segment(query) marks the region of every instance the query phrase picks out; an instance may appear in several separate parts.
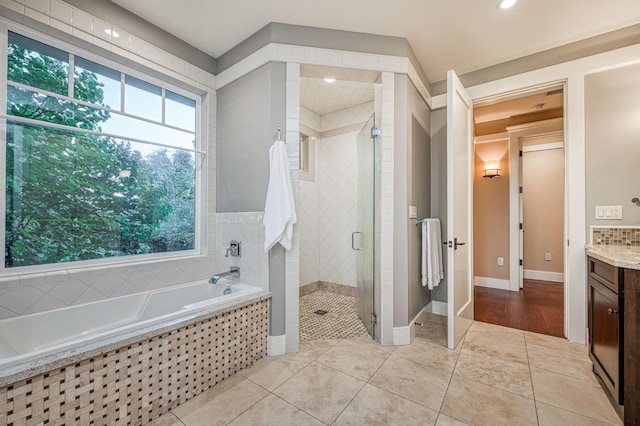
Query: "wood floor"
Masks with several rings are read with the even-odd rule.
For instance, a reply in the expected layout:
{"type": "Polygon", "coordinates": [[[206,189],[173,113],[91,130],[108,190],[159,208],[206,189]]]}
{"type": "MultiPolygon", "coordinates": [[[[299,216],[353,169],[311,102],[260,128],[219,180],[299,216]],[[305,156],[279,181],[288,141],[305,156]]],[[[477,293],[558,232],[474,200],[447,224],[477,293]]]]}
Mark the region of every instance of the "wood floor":
{"type": "Polygon", "coordinates": [[[524,288],[517,292],[475,286],[474,310],[475,320],[508,327],[559,337],[564,337],[563,327],[564,321],[564,291],[562,283],[531,280],[524,280],[524,288]]]}

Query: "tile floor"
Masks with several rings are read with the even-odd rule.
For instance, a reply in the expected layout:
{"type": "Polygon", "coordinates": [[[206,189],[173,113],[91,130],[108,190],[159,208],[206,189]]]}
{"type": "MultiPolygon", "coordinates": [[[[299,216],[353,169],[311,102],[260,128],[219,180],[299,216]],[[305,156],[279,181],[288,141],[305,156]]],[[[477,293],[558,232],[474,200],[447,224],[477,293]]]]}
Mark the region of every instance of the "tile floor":
{"type": "Polygon", "coordinates": [[[239,425],[476,425],[593,425],[622,424],[592,373],[585,346],[570,343],[563,339],[479,322],[474,323],[458,348],[452,351],[442,346],[446,326],[440,317],[432,316],[420,330],[410,346],[382,347],[366,338],[303,341],[298,354],[265,358],[153,422],[152,426],[239,425]]]}
{"type": "Polygon", "coordinates": [[[360,320],[356,311],[356,298],[327,291],[320,290],[301,297],[299,306],[300,316],[300,341],[331,339],[341,339],[355,337],[365,337],[369,334],[360,320]],[[327,314],[321,315],[313,313],[318,310],[326,310],[327,314]]]}

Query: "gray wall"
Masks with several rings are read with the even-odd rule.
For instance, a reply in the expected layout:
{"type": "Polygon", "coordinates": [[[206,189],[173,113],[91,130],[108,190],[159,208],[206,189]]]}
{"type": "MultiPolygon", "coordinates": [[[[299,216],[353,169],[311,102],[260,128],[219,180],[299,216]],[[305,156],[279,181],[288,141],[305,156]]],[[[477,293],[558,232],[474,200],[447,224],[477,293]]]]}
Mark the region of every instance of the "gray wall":
{"type": "Polygon", "coordinates": [[[199,50],[191,45],[116,4],[106,0],[63,0],[66,2],[108,23],[115,25],[133,35],[150,42],[156,46],[186,61],[211,73],[216,73],[216,59],[199,50]]]}
{"type": "MultiPolygon", "coordinates": [[[[285,134],[285,92],[286,68],[284,63],[270,63],[228,85],[218,91],[217,156],[217,212],[264,211],[269,172],[268,152],[274,140],[277,126],[281,126],[285,134]]],[[[283,248],[279,245],[269,253],[269,281],[272,294],[270,325],[270,335],[283,335],[285,331],[285,253],[283,248]]]]}
{"type": "Polygon", "coordinates": [[[640,225],[640,208],[629,201],[634,197],[640,197],[640,65],[633,65],[591,75],[585,76],[586,202],[586,226],[595,225],[640,225]],[[595,205],[607,206],[618,205],[623,206],[623,220],[595,220],[595,205]]]}
{"type": "MultiPolygon", "coordinates": [[[[432,111],[431,116],[431,216],[440,219],[442,226],[442,240],[447,241],[447,117],[446,108],[432,111]]],[[[447,262],[448,250],[443,249],[443,260],[445,268],[445,279],[432,292],[432,297],[434,301],[447,302],[447,273],[446,269],[447,262]]]]}
{"type": "Polygon", "coordinates": [[[277,126],[281,126],[284,135],[285,113],[285,63],[270,63],[220,89],[217,94],[218,103],[217,152],[217,212],[263,211],[269,175],[268,151],[273,142],[277,126]]]}
{"type": "Polygon", "coordinates": [[[420,231],[409,217],[408,205],[417,205],[419,218],[429,217],[431,209],[431,190],[430,138],[428,130],[430,126],[430,113],[428,107],[406,75],[395,75],[395,86],[394,111],[395,115],[394,180],[394,326],[406,326],[431,299],[430,291],[421,285],[420,257],[421,253],[420,231]]]}

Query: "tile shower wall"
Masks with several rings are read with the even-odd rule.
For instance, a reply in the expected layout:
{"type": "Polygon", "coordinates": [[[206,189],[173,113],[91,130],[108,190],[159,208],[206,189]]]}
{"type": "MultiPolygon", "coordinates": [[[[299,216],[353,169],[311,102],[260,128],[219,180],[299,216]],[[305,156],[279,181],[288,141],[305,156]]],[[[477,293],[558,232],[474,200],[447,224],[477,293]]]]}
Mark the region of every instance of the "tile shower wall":
{"type": "Polygon", "coordinates": [[[234,266],[240,267],[241,277],[242,282],[260,287],[269,292],[269,280],[268,255],[264,250],[264,239],[263,212],[242,212],[238,213],[216,213],[216,246],[219,248],[216,255],[216,272],[223,272],[234,266]],[[241,240],[241,257],[225,257],[227,249],[231,240],[241,240]]]}
{"type": "Polygon", "coordinates": [[[356,286],[356,258],[351,246],[351,233],[357,229],[357,163],[356,138],[358,134],[350,126],[364,124],[372,114],[374,106],[371,102],[319,116],[306,108],[301,108],[301,124],[319,132],[346,128],[350,131],[327,137],[320,137],[316,144],[316,169],[314,181],[301,180],[300,208],[298,224],[301,236],[300,259],[300,286],[320,281],[356,286]]]}
{"type": "Polygon", "coordinates": [[[356,254],[351,245],[351,233],[357,230],[357,160],[356,143],[357,131],[322,139],[319,143],[317,175],[319,182],[319,216],[320,274],[321,280],[351,286],[356,286],[356,254]]]}
{"type": "MultiPolygon", "coordinates": [[[[203,182],[210,182],[202,187],[203,204],[209,212],[215,212],[215,163],[216,107],[215,76],[153,45],[87,13],[59,0],[20,1],[0,0],[0,16],[60,39],[82,47],[97,54],[193,91],[202,95],[202,139],[209,154],[202,163],[203,182]],[[121,35],[114,39],[103,30],[112,29],[121,35]]],[[[44,311],[138,292],[206,278],[211,275],[215,267],[215,215],[210,213],[202,223],[203,255],[185,258],[105,265],[98,267],[72,268],[46,273],[12,274],[0,278],[0,319],[44,311]]]]}

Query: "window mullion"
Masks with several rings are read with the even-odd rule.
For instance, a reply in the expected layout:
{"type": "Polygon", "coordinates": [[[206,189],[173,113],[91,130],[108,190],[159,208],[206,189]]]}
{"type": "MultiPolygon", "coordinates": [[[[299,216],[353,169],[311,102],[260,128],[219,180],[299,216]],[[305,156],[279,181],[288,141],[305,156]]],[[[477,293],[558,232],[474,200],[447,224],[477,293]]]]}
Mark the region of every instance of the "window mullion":
{"type": "Polygon", "coordinates": [[[121,100],[120,111],[124,113],[125,111],[125,77],[126,77],[125,73],[121,73],[120,89],[121,91],[121,100]]]}
{"type": "Polygon", "coordinates": [[[68,82],[68,97],[71,99],[75,98],[74,97],[74,81],[75,71],[74,73],[75,67],[74,63],[75,61],[75,57],[73,54],[69,54],[69,61],[68,82]]]}
{"type": "Polygon", "coordinates": [[[163,87],[162,90],[162,107],[161,120],[162,124],[166,124],[165,116],[166,108],[166,91],[163,87]]]}

